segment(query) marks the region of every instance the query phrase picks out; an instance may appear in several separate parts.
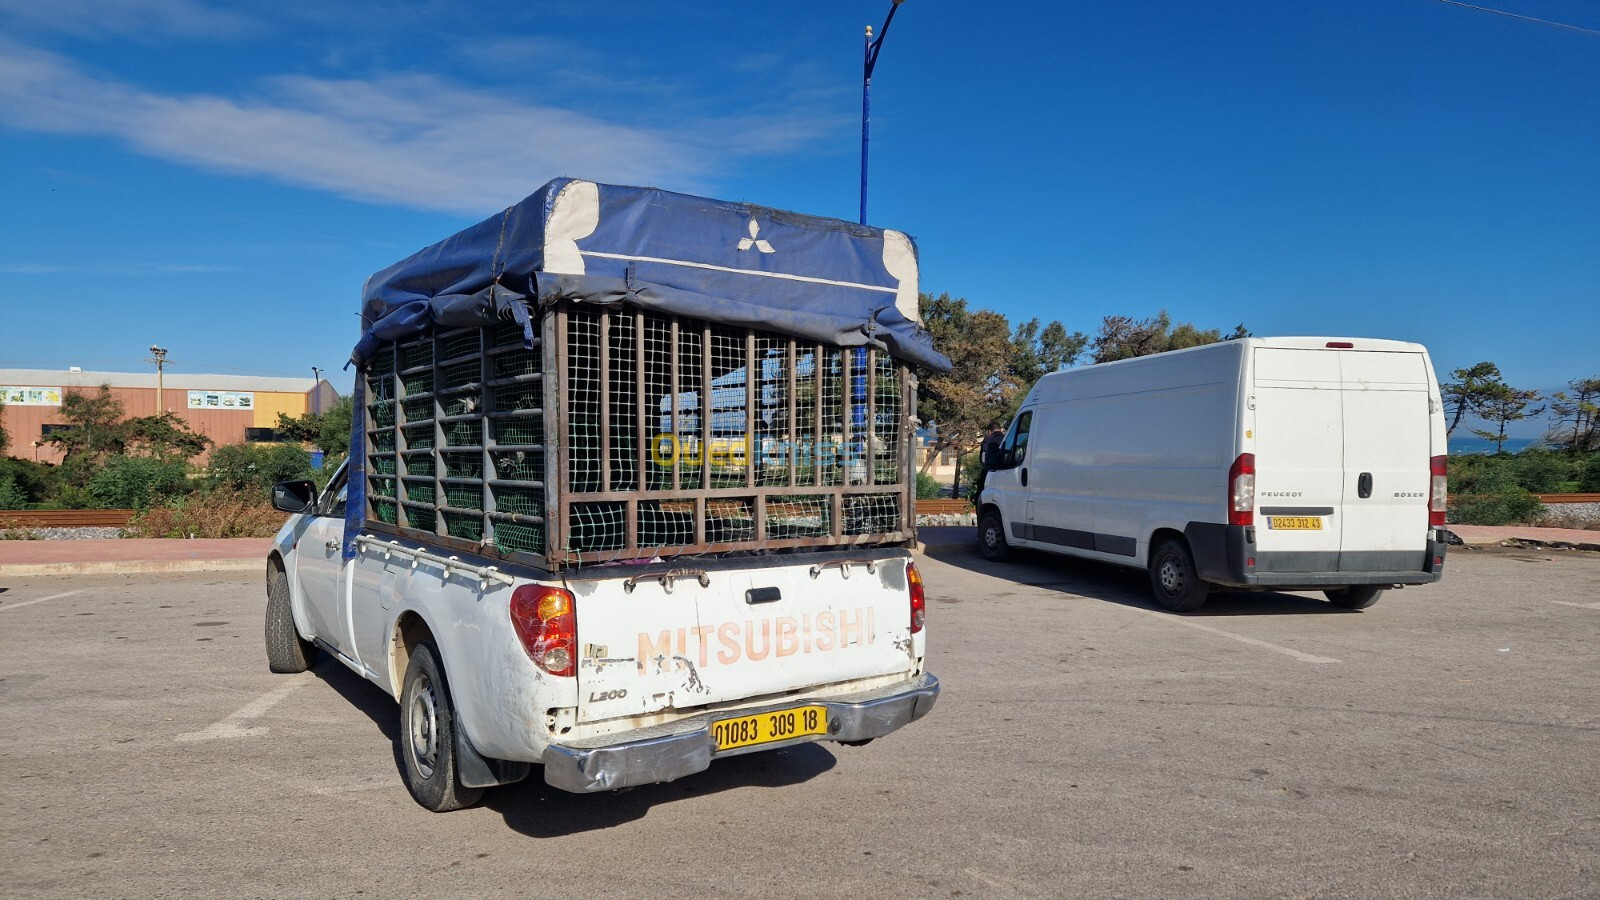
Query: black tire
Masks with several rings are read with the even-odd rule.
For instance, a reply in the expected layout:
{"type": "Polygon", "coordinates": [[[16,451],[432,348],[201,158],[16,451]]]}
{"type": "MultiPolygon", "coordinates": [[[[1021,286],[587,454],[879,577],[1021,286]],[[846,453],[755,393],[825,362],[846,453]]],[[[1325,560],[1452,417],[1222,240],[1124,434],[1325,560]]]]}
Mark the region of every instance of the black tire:
{"type": "Polygon", "coordinates": [[[1340,589],[1326,590],[1325,594],[1331,604],[1337,607],[1355,610],[1368,608],[1375,604],[1385,590],[1385,586],[1373,585],[1357,585],[1340,589]]]}
{"type": "Polygon", "coordinates": [[[484,789],[466,787],[460,783],[455,758],[455,720],[448,685],[438,661],[437,649],[430,640],[415,647],[406,670],[400,702],[401,716],[400,742],[405,783],[416,801],[433,812],[446,812],[472,806],[480,800],[484,789]]]}
{"type": "Polygon", "coordinates": [[[1002,518],[997,511],[987,510],[980,516],[978,524],[978,544],[981,555],[987,560],[996,562],[1004,560],[1010,555],[1010,549],[1005,536],[1002,518]]]}
{"type": "Polygon", "coordinates": [[[274,673],[286,674],[304,672],[316,661],[318,650],[315,644],[300,637],[293,620],[289,582],[283,569],[275,563],[269,563],[267,578],[268,598],[265,619],[265,641],[269,670],[274,673]]]}
{"type": "Polygon", "coordinates": [[[1150,557],[1149,575],[1152,591],[1158,604],[1167,610],[1181,612],[1198,610],[1204,604],[1211,586],[1199,577],[1190,552],[1185,543],[1179,540],[1169,539],[1160,542],[1150,557]]]}

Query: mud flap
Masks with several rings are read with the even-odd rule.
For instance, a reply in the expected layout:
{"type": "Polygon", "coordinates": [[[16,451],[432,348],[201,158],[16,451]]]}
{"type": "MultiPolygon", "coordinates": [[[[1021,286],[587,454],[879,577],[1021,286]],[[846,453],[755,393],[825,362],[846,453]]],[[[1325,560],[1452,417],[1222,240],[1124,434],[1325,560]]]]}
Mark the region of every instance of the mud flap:
{"type": "Polygon", "coordinates": [[[531,770],[531,763],[523,761],[513,761],[485,758],[473,747],[461,728],[457,727],[455,731],[457,777],[463,786],[474,788],[482,788],[514,783],[525,779],[531,770]]]}

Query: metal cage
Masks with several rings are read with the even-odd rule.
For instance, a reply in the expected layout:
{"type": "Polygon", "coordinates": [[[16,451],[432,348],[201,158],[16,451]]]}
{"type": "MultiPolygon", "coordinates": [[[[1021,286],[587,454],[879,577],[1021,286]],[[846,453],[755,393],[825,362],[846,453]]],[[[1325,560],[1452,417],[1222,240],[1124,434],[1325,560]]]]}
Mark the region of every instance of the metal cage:
{"type": "Polygon", "coordinates": [[[367,367],[368,520],[375,528],[422,536],[462,550],[517,558],[546,568],[743,551],[901,543],[913,535],[911,438],[916,384],[908,366],[880,350],[834,346],[636,309],[562,304],[543,310],[532,350],[517,325],[445,331],[386,346],[367,367]]]}

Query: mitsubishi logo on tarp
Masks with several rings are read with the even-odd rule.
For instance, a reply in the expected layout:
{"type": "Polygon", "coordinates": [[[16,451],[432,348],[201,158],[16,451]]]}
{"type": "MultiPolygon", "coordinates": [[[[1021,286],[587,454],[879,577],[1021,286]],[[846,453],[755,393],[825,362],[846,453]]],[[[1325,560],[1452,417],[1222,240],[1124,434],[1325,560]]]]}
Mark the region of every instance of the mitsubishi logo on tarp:
{"type": "Polygon", "coordinates": [[[759,238],[759,223],[752,217],[748,222],[748,231],[749,237],[740,240],[738,244],[738,250],[744,251],[754,247],[763,253],[774,253],[774,249],[768,241],[759,238]]]}

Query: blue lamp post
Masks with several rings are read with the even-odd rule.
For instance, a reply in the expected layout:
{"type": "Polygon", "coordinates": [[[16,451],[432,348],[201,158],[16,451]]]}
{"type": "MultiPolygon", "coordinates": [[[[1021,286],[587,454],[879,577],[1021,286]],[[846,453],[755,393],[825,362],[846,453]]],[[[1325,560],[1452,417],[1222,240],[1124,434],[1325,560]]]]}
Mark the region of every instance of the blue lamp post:
{"type": "Polygon", "coordinates": [[[870,89],[872,74],[884,39],[897,9],[906,0],[892,0],[891,9],[875,40],[870,25],[866,27],[863,79],[862,148],[861,161],[860,224],[867,224],[868,161],[869,151],[870,89]]]}

